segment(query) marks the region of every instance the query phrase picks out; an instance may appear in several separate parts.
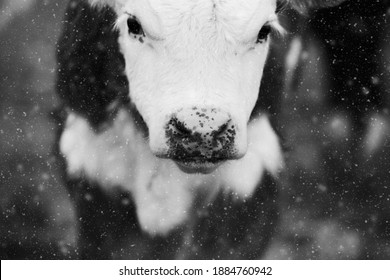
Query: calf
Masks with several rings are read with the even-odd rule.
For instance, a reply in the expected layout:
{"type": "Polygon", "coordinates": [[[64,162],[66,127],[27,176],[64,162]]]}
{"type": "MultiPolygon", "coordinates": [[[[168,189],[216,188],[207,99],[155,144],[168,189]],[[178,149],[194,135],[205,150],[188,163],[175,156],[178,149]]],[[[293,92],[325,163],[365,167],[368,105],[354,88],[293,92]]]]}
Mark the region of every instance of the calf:
{"type": "MultiPolygon", "coordinates": [[[[259,89],[269,49],[271,32],[283,32],[278,20],[278,12],[288,1],[264,0],[232,1],[212,0],[92,0],[88,1],[72,0],[67,11],[64,32],[58,44],[58,91],[64,102],[64,123],[59,140],[59,150],[65,159],[67,184],[76,205],[79,227],[78,253],[80,258],[187,258],[191,259],[212,258],[258,258],[262,256],[274,232],[278,214],[277,191],[275,178],[283,166],[283,158],[278,138],[269,121],[269,115],[275,113],[281,92],[279,80],[283,67],[271,61],[266,68],[260,94],[259,89]]],[[[301,10],[313,7],[333,6],[343,1],[295,0],[289,3],[301,10]]]]}

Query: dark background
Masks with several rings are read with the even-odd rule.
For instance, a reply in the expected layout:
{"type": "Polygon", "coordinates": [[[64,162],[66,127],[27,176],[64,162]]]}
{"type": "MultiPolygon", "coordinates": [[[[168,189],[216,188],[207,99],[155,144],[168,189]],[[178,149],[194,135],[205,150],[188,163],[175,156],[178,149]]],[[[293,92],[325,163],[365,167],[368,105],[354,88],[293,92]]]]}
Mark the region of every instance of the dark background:
{"type": "MultiPolygon", "coordinates": [[[[390,259],[390,119],[389,115],[390,93],[390,14],[389,1],[348,1],[339,8],[315,13],[304,19],[294,19],[295,26],[286,26],[290,33],[284,38],[275,39],[273,44],[289,48],[294,37],[303,42],[298,74],[293,81],[284,81],[288,89],[284,95],[279,123],[286,147],[287,175],[282,177],[280,228],[265,257],[273,259],[390,259]],[[300,38],[293,34],[299,28],[300,38]]],[[[61,30],[61,22],[67,1],[51,0],[0,0],[0,254],[0,258],[73,258],[76,238],[74,210],[60,175],[63,168],[53,153],[57,127],[52,111],[61,104],[54,90],[56,72],[55,45],[61,30]]],[[[281,21],[286,21],[297,14],[287,13],[281,21]]]]}

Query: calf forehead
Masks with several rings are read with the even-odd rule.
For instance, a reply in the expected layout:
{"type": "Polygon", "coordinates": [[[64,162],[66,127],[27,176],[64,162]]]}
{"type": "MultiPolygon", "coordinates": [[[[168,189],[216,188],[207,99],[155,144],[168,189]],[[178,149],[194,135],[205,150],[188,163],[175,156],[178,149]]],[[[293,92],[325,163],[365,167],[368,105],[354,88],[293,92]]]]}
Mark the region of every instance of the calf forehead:
{"type": "Polygon", "coordinates": [[[245,25],[249,21],[255,17],[260,18],[265,18],[275,10],[277,0],[194,0],[129,0],[125,3],[130,6],[134,5],[139,10],[151,9],[155,15],[159,16],[162,20],[167,22],[176,20],[180,21],[184,21],[190,17],[199,19],[200,20],[204,19],[210,22],[210,19],[214,19],[225,24],[234,25],[245,25]]]}
{"type": "MultiPolygon", "coordinates": [[[[215,8],[223,8],[232,9],[231,12],[238,12],[247,11],[247,13],[254,13],[256,9],[262,6],[265,7],[272,4],[276,0],[213,0],[179,0],[181,1],[173,0],[147,0],[150,4],[150,6],[156,8],[160,7],[173,8],[179,11],[186,11],[201,7],[208,8],[208,7],[215,8]]],[[[137,1],[145,1],[143,0],[134,0],[137,1]]]]}
{"type": "MultiPolygon", "coordinates": [[[[146,31],[151,31],[154,37],[166,39],[165,44],[169,46],[168,49],[174,49],[182,47],[200,51],[202,48],[207,53],[211,48],[220,50],[222,54],[227,48],[241,42],[246,42],[254,39],[263,24],[267,21],[275,18],[276,0],[179,0],[128,0],[121,10],[125,13],[136,15],[144,26],[146,31]],[[227,43],[233,43],[233,45],[227,43]]],[[[180,55],[180,51],[176,54],[180,55]]]]}

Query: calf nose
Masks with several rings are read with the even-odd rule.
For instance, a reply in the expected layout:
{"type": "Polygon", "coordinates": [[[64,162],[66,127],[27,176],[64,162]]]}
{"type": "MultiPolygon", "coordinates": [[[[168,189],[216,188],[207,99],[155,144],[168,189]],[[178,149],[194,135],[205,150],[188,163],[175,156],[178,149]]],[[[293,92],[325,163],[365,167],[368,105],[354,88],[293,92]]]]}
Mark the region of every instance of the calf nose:
{"type": "Polygon", "coordinates": [[[218,109],[212,108],[199,108],[195,107],[187,109],[183,109],[174,114],[168,123],[166,130],[166,134],[169,144],[170,150],[169,157],[178,160],[198,160],[217,161],[233,157],[234,138],[237,131],[229,114],[218,109]]]}

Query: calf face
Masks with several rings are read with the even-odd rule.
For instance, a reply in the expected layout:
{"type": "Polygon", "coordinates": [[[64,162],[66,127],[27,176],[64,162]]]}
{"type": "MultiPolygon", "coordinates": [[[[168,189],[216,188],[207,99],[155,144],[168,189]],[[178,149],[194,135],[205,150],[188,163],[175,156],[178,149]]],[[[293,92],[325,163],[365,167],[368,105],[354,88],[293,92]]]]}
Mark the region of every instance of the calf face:
{"type": "Polygon", "coordinates": [[[224,161],[243,157],[247,150],[247,124],[257,99],[260,82],[269,47],[269,34],[271,30],[279,28],[276,12],[276,0],[224,1],[201,0],[197,1],[151,0],[118,0],[114,1],[92,1],[92,3],[105,3],[113,6],[118,16],[116,27],[120,30],[119,43],[126,62],[126,73],[130,86],[130,97],[148,127],[150,149],[157,157],[173,159],[183,171],[190,173],[196,172],[207,173],[212,171],[224,161]]]}

